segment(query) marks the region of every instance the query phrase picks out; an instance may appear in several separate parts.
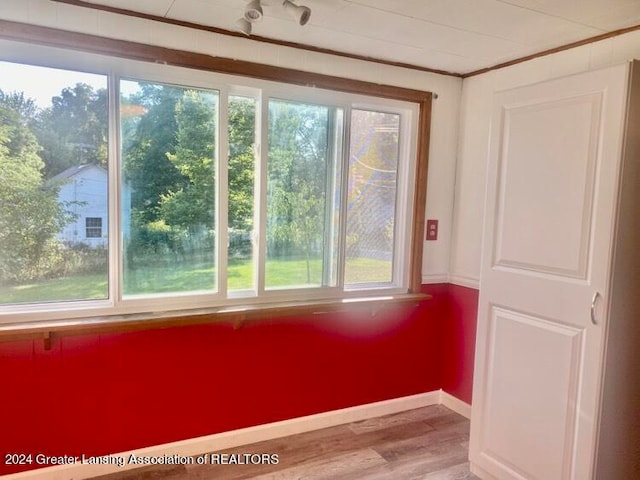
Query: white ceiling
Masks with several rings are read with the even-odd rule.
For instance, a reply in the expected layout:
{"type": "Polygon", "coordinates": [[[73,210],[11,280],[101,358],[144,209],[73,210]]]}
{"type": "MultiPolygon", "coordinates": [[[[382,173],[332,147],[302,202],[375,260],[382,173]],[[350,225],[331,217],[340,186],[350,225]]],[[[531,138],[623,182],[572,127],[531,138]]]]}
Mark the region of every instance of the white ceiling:
{"type": "MultiPolygon", "coordinates": [[[[279,5],[279,1],[270,0],[277,6],[264,6],[264,19],[252,27],[254,35],[406,64],[458,73],[466,73],[623,28],[640,24],[640,0],[297,0],[298,5],[306,5],[312,9],[311,19],[305,27],[298,26],[279,5]]],[[[230,30],[234,30],[234,22],[241,16],[246,2],[241,0],[98,0],[87,0],[93,3],[230,30]]]]}

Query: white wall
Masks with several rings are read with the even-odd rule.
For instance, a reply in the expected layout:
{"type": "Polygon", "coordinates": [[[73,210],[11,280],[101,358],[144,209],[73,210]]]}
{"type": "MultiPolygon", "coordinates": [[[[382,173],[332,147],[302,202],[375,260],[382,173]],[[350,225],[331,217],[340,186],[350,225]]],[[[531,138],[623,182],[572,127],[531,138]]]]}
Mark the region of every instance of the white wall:
{"type": "Polygon", "coordinates": [[[261,43],[238,37],[232,37],[103,12],[44,0],[1,0],[0,19],[15,21],[178,49],[308,71],[434,92],[439,96],[433,106],[428,189],[426,217],[440,220],[438,241],[425,242],[423,266],[423,282],[446,281],[448,277],[451,239],[459,105],[462,83],[459,78],[406,69],[261,43]]]}
{"type": "Polygon", "coordinates": [[[453,230],[451,250],[451,282],[465,286],[478,287],[480,273],[482,229],[485,199],[486,167],[487,167],[492,95],[497,91],[625,62],[634,58],[640,58],[640,31],[631,33],[583,46],[465,79],[463,85],[460,114],[460,129],[455,193],[453,230]]]}

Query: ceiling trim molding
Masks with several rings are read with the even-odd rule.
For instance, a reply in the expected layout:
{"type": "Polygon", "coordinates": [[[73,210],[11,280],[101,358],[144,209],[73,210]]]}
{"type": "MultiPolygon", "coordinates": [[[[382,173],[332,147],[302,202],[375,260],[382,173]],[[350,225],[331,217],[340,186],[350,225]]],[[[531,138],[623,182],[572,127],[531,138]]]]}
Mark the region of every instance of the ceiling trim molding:
{"type": "Polygon", "coordinates": [[[254,35],[247,37],[242,33],[217,27],[169,18],[110,6],[91,3],[83,0],[50,0],[55,2],[117,14],[188,28],[265,43],[357,60],[418,71],[443,75],[465,79],[492,71],[504,68],[535,59],[593,43],[640,30],[640,24],[616,30],[528,55],[480,69],[465,73],[454,72],[421,66],[402,62],[398,62],[362,55],[324,48],[302,43],[284,41],[266,37],[254,35]]]}
{"type": "Polygon", "coordinates": [[[394,61],[319,47],[307,44],[285,41],[257,35],[246,36],[242,33],[217,27],[169,18],[105,5],[95,4],[81,0],[51,0],[55,2],[138,18],[178,26],[224,35],[231,36],[253,41],[298,49],[312,52],[325,54],[390,66],[404,68],[417,71],[461,78],[463,74],[401,62],[394,61]]]}
{"type": "Polygon", "coordinates": [[[593,43],[640,30],[640,24],[620,29],[564,45],[546,50],[488,67],[460,75],[464,79],[511,66],[531,60],[568,50],[593,43]]]}

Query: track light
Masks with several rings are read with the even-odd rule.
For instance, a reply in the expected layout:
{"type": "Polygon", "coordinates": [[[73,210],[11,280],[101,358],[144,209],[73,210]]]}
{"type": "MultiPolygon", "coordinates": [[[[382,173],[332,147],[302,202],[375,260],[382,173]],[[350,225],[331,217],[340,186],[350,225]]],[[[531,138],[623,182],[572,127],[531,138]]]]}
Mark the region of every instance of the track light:
{"type": "Polygon", "coordinates": [[[244,19],[251,23],[253,23],[261,20],[263,16],[263,12],[260,0],[251,0],[247,5],[245,9],[244,15],[244,19]]]}
{"type": "Polygon", "coordinates": [[[311,11],[309,7],[296,5],[288,0],[283,0],[283,7],[301,26],[306,24],[310,20],[311,11]]]}
{"type": "Polygon", "coordinates": [[[250,22],[248,21],[243,17],[244,18],[239,18],[235,23],[238,31],[248,36],[250,35],[252,30],[252,26],[250,22]]]}
{"type": "Polygon", "coordinates": [[[248,36],[252,34],[252,24],[260,21],[263,17],[263,4],[267,6],[277,5],[281,3],[282,8],[302,26],[308,23],[311,13],[311,9],[305,6],[300,6],[295,4],[289,0],[251,0],[246,5],[243,16],[235,22],[236,29],[240,32],[248,36]]]}

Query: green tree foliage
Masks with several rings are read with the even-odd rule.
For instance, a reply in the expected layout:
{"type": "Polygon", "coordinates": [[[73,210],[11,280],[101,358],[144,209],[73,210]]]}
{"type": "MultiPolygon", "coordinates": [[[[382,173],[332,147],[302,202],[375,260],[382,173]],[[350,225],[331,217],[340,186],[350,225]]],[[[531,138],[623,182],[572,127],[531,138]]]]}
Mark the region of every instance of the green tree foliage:
{"type": "MultiPolygon", "coordinates": [[[[125,175],[133,190],[133,209],[132,236],[128,250],[129,262],[139,262],[142,253],[154,255],[167,251],[183,254],[194,234],[205,229],[212,231],[215,221],[215,167],[217,107],[217,97],[204,91],[141,83],[141,91],[126,99],[121,111],[138,113],[122,119],[125,175]]],[[[274,109],[270,114],[269,143],[268,239],[271,251],[290,257],[301,256],[309,261],[322,253],[326,208],[327,174],[331,164],[328,137],[332,112],[328,107],[273,101],[274,109]]],[[[228,221],[232,237],[231,248],[236,248],[234,237],[248,238],[253,226],[255,170],[255,100],[232,96],[228,104],[229,134],[229,200],[228,221]]]]}
{"type": "Polygon", "coordinates": [[[107,89],[94,90],[92,86],[78,82],[74,87],[63,88],[59,96],[53,97],[51,106],[41,111],[34,123],[34,132],[42,148],[40,155],[45,163],[45,175],[49,178],[72,166],[84,164],[94,164],[106,167],[108,155],[107,89]]]}
{"type": "Polygon", "coordinates": [[[121,111],[123,142],[123,160],[125,177],[132,189],[132,227],[127,249],[127,265],[158,262],[159,257],[170,253],[180,256],[198,251],[203,254],[197,258],[209,258],[213,253],[213,231],[215,216],[215,171],[217,96],[207,92],[163,85],[140,83],[140,91],[122,100],[121,111]]]}
{"type": "Polygon", "coordinates": [[[267,222],[267,234],[270,250],[277,255],[295,256],[302,255],[307,261],[307,279],[310,283],[310,259],[322,255],[327,189],[327,172],[331,165],[328,139],[331,109],[325,107],[277,101],[272,101],[270,105],[269,118],[269,144],[267,222]]]}
{"type": "Polygon", "coordinates": [[[35,119],[38,113],[38,109],[33,99],[24,96],[24,92],[4,92],[0,89],[0,105],[14,112],[17,116],[20,122],[25,125],[30,125],[35,119]]]}
{"type": "Polygon", "coordinates": [[[40,148],[34,135],[23,122],[32,115],[28,111],[32,104],[21,95],[8,96],[0,93],[0,185],[0,282],[5,283],[31,280],[46,276],[54,271],[61,259],[59,247],[54,237],[70,219],[57,200],[58,191],[54,186],[44,187],[42,173],[45,164],[38,155],[40,148]]]}
{"type": "Polygon", "coordinates": [[[272,198],[270,212],[278,215],[269,232],[272,236],[272,242],[277,246],[286,246],[289,250],[286,256],[293,257],[302,255],[306,262],[307,283],[312,283],[310,267],[311,260],[321,254],[319,250],[322,245],[322,238],[324,223],[324,196],[314,192],[311,182],[297,182],[296,190],[288,191],[281,189],[276,189],[272,198]],[[288,222],[282,221],[282,218],[289,218],[288,222]]]}
{"type": "Polygon", "coordinates": [[[217,109],[217,96],[194,90],[187,90],[176,105],[175,111],[176,127],[177,127],[175,153],[167,153],[167,157],[180,173],[187,181],[163,194],[160,203],[160,215],[168,225],[179,226],[187,231],[197,227],[213,228],[215,216],[215,140],[217,109]]]}
{"type": "Polygon", "coordinates": [[[135,218],[138,228],[144,228],[144,225],[161,219],[160,204],[164,195],[171,191],[177,191],[188,184],[188,180],[171,161],[169,156],[175,154],[177,125],[175,112],[177,103],[182,97],[184,90],[180,88],[154,84],[140,83],[140,92],[129,98],[123,99],[122,111],[127,106],[127,111],[136,108],[141,114],[123,118],[123,144],[124,176],[132,190],[132,210],[136,213],[135,218]]]}
{"type": "Polygon", "coordinates": [[[255,156],[254,152],[255,138],[255,100],[245,98],[233,97],[229,103],[228,117],[229,121],[229,163],[228,167],[229,187],[229,203],[228,224],[231,229],[242,232],[251,233],[253,226],[253,217],[255,170],[255,156]]]}

